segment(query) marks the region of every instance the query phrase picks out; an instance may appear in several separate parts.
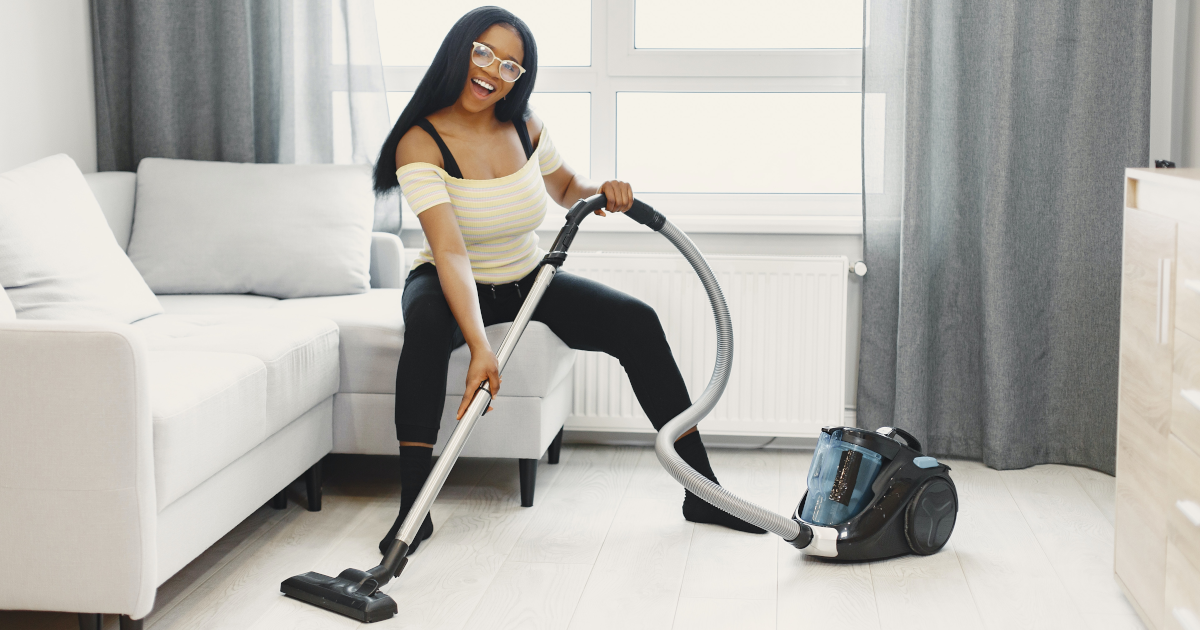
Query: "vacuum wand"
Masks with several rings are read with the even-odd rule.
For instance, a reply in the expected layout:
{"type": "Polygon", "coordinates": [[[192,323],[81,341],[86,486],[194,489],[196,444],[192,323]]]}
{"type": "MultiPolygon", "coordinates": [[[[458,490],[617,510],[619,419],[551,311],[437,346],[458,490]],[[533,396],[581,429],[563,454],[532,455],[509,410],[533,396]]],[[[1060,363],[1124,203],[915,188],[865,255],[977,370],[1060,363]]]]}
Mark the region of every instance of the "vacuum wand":
{"type": "MultiPolygon", "coordinates": [[[[492,399],[487,381],[482,381],[478,387],[466,412],[455,428],[402,525],[381,566],[391,568],[391,573],[398,576],[406,559],[405,556],[423,521],[442,487],[476,423],[485,412],[492,399]]],[[[534,311],[557,270],[557,266],[546,264],[541,267],[529,292],[496,354],[499,371],[503,371],[517,343],[531,319],[534,311]]]]}
{"type": "MultiPolygon", "coordinates": [[[[408,551],[421,525],[450,473],[474,427],[491,403],[492,397],[487,380],[479,384],[463,417],[456,426],[380,564],[366,571],[350,568],[333,577],[311,572],[289,578],[281,584],[281,591],[288,596],[368,623],[391,618],[397,611],[396,601],[380,591],[381,587],[400,575],[407,563],[408,551]]],[[[607,201],[604,195],[598,194],[576,203],[567,214],[567,221],[547,254],[531,288],[496,354],[499,371],[503,370],[552,279],[566,258],[566,254],[582,220],[594,211],[604,207],[607,201]]],[[[635,201],[634,208],[626,214],[643,223],[661,221],[663,217],[645,204],[635,201]]]]}

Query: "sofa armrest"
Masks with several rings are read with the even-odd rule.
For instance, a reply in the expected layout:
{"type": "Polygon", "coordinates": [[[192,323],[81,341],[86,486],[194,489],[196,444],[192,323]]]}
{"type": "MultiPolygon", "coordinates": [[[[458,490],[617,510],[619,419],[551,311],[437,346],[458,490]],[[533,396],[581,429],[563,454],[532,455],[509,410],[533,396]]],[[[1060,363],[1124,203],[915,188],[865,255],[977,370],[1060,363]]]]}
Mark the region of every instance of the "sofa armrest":
{"type": "Polygon", "coordinates": [[[156,523],[151,410],[147,379],[147,351],[140,335],[131,326],[72,321],[15,320],[0,323],[0,511],[0,609],[52,610],[127,614],[137,619],[151,612],[156,588],[156,523]]]}
{"type": "Polygon", "coordinates": [[[401,239],[396,234],[380,232],[372,232],[370,277],[371,275],[371,288],[402,288],[404,280],[404,251],[401,239]]]}

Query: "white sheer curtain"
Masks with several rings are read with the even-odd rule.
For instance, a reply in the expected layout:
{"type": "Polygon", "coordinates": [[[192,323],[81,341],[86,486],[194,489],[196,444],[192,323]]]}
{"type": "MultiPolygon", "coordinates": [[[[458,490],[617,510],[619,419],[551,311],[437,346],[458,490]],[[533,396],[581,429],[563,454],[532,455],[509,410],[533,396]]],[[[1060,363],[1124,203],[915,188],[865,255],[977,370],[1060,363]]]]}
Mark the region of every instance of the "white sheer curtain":
{"type": "Polygon", "coordinates": [[[344,163],[373,164],[390,127],[373,0],[297,0],[284,2],[281,8],[282,84],[280,161],[299,163],[344,163]]]}
{"type": "MultiPolygon", "coordinates": [[[[280,123],[280,162],[305,163],[374,164],[379,150],[391,127],[380,52],[379,37],[373,0],[286,0],[281,8],[282,55],[281,74],[282,95],[280,123]]],[[[376,201],[374,230],[399,233],[401,225],[400,199],[393,194],[376,201]]]]}

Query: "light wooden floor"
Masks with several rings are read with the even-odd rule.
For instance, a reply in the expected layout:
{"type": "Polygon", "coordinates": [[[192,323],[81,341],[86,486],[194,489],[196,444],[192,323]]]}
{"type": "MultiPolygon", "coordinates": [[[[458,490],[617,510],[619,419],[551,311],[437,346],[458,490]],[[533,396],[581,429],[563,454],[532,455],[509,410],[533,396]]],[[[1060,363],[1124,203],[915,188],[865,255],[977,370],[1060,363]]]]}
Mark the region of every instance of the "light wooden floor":
{"type": "MultiPolygon", "coordinates": [[[[572,629],[843,628],[899,629],[1142,628],[1112,577],[1114,478],[1088,470],[1052,465],[1002,473],[972,462],[951,462],[962,505],[958,525],[946,549],[931,557],[908,557],[870,564],[839,565],[809,559],[773,535],[754,536],[684,521],[679,511],[683,491],[661,468],[649,447],[564,446],[561,465],[540,465],[535,507],[520,508],[516,461],[462,460],[432,510],[436,532],[411,559],[404,575],[385,589],[399,603],[400,614],[374,628],[568,628],[572,629]]],[[[338,629],[359,626],[356,622],[280,596],[277,586],[285,577],[311,570],[334,575],[349,566],[368,568],[379,560],[376,544],[397,513],[397,483],[378,467],[393,465],[387,459],[341,458],[329,467],[323,512],[310,513],[295,502],[284,512],[264,507],[162,587],[148,629],[338,629]]],[[[712,462],[724,485],[755,502],[789,514],[800,494],[811,451],[712,450],[712,462]]],[[[56,613],[0,612],[0,628],[74,628],[75,616],[56,613]]]]}

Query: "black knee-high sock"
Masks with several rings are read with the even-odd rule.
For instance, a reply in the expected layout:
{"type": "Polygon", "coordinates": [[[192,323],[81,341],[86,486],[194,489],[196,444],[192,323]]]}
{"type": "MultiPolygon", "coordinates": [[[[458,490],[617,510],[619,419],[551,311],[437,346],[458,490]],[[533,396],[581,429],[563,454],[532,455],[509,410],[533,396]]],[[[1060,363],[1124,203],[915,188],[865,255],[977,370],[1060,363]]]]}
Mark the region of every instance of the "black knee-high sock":
{"type": "MultiPolygon", "coordinates": [[[[398,516],[386,535],[379,543],[380,554],[385,554],[408,514],[431,470],[432,464],[432,448],[409,446],[400,446],[401,505],[398,516]]],[[[429,537],[434,532],[431,517],[427,514],[409,549],[409,555],[417,549],[421,541],[429,537]]]]}
{"type": "MultiPolygon", "coordinates": [[[[713,506],[691,492],[685,490],[685,498],[682,510],[686,520],[693,522],[714,524],[749,533],[765,533],[765,530],[744,521],[713,506]]],[[[705,447],[698,431],[682,437],[674,443],[676,451],[686,463],[714,483],[719,483],[710,465],[705,447]]]]}

